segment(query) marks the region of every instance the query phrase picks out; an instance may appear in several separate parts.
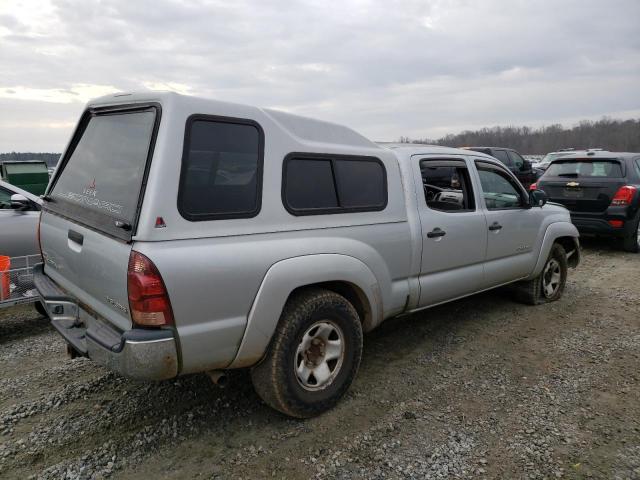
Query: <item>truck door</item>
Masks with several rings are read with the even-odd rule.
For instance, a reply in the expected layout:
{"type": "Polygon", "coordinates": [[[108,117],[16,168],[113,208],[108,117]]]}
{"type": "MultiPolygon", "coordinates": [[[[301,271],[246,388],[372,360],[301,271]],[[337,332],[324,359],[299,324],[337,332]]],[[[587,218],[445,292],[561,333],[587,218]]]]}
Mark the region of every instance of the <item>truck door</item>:
{"type": "Polygon", "coordinates": [[[412,167],[416,181],[418,210],[421,226],[423,247],[422,252],[420,278],[420,295],[419,306],[429,306],[475,292],[481,288],[483,277],[483,264],[486,248],[486,223],[483,211],[477,206],[468,166],[463,157],[443,158],[416,155],[412,157],[412,167]]]}
{"type": "Polygon", "coordinates": [[[533,209],[529,207],[528,195],[518,181],[503,167],[493,163],[476,160],[475,163],[482,193],[482,206],[486,219],[487,252],[484,269],[485,289],[521,278],[530,273],[537,258],[534,254],[534,245],[536,241],[541,220],[540,209],[533,209]]]}

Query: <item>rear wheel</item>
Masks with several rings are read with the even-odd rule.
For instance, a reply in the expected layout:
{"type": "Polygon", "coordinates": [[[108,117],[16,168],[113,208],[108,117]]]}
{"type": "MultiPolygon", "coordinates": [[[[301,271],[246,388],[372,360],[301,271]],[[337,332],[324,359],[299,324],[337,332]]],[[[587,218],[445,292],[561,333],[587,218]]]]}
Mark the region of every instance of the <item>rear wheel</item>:
{"type": "Polygon", "coordinates": [[[255,390],[266,403],[273,408],[293,417],[306,418],[321,414],[334,406],[346,392],[356,375],[360,362],[362,350],[362,329],[358,315],[353,306],[343,297],[333,292],[314,288],[295,294],[286,304],[267,354],[263,361],[252,369],[251,374],[255,390]]]}
{"type": "Polygon", "coordinates": [[[566,253],[563,247],[559,244],[554,244],[542,270],[538,276],[531,280],[520,282],[514,285],[516,297],[521,302],[533,305],[551,302],[560,299],[564,290],[567,276],[568,266],[566,253]]]}
{"type": "Polygon", "coordinates": [[[635,227],[630,235],[622,239],[622,250],[633,253],[638,253],[640,250],[640,215],[635,223],[635,227]]]}

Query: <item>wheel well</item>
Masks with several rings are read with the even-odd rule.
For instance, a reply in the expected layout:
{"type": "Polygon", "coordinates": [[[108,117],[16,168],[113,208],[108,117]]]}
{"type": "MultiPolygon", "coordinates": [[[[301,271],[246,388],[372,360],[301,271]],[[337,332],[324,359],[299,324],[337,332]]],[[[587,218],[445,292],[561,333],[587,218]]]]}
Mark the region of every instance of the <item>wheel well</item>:
{"type": "Polygon", "coordinates": [[[578,265],[580,257],[580,253],[578,243],[574,237],[560,237],[555,240],[555,242],[561,245],[565,250],[567,254],[568,258],[568,266],[574,268],[578,265]]]}
{"type": "Polygon", "coordinates": [[[368,298],[364,292],[357,286],[349,282],[341,281],[331,281],[327,282],[323,282],[302,286],[295,289],[289,296],[289,298],[295,293],[312,287],[316,288],[320,288],[332,291],[342,296],[352,304],[358,315],[363,326],[363,331],[368,331],[372,325],[372,313],[368,298]]]}

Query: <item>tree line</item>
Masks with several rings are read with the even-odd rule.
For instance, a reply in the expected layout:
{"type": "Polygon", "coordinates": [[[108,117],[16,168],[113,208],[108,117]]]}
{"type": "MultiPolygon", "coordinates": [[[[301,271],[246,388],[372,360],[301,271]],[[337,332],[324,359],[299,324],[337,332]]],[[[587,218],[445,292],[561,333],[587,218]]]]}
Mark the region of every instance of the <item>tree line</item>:
{"type": "MultiPolygon", "coordinates": [[[[585,149],[590,148],[601,148],[612,151],[623,151],[640,152],[640,119],[620,120],[605,117],[596,121],[584,120],[569,129],[559,124],[533,128],[527,126],[487,127],[473,131],[469,130],[456,134],[449,134],[436,140],[426,138],[414,139],[403,136],[399,141],[403,143],[423,143],[454,147],[471,146],[497,146],[513,148],[524,154],[539,155],[565,148],[585,149]]],[[[0,153],[0,162],[5,161],[44,160],[51,168],[57,164],[60,153],[37,153],[11,152],[9,153],[0,153]]]]}
{"type": "Polygon", "coordinates": [[[34,160],[45,161],[48,167],[54,167],[57,163],[61,153],[43,153],[21,152],[10,152],[8,153],[0,153],[0,162],[7,161],[23,161],[34,160]]]}
{"type": "Polygon", "coordinates": [[[423,139],[411,139],[407,137],[400,137],[400,143],[423,143],[454,147],[473,146],[497,146],[513,148],[523,154],[539,155],[565,148],[585,149],[590,148],[601,148],[611,151],[621,151],[640,152],[640,119],[620,120],[605,117],[596,121],[584,120],[570,128],[566,128],[559,124],[555,124],[538,128],[533,128],[525,126],[491,127],[473,131],[469,130],[456,134],[449,134],[437,140],[423,139]]]}

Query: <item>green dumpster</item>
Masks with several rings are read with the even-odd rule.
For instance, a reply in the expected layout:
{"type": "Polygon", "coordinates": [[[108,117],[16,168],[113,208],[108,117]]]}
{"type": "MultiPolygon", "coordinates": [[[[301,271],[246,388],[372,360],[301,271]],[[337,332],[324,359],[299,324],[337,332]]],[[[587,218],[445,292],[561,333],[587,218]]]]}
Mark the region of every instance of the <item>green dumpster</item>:
{"type": "Polygon", "coordinates": [[[2,180],[29,192],[39,196],[44,194],[49,180],[49,176],[46,162],[42,161],[5,161],[0,164],[0,176],[2,180]]]}

